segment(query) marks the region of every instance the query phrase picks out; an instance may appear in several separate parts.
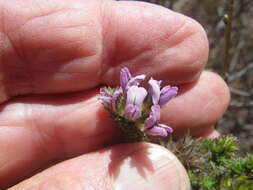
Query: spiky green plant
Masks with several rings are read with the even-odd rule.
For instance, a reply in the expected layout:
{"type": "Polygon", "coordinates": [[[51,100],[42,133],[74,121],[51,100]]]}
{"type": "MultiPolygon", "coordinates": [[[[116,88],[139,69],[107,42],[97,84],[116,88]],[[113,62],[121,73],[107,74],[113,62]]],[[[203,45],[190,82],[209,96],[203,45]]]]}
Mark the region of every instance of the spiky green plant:
{"type": "Polygon", "coordinates": [[[233,136],[224,136],[219,138],[213,139],[194,139],[187,135],[185,137],[176,141],[170,140],[166,143],[162,144],[174,153],[184,165],[188,173],[192,186],[193,190],[253,190],[253,155],[248,155],[244,157],[238,157],[238,143],[237,139],[233,136]]]}

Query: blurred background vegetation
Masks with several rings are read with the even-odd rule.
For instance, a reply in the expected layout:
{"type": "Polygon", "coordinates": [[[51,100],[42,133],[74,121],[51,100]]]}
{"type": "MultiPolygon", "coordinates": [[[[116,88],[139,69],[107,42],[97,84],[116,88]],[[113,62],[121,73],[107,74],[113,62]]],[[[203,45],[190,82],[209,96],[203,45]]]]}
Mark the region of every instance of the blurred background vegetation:
{"type": "Polygon", "coordinates": [[[206,31],[209,39],[210,47],[210,55],[207,68],[222,75],[229,85],[232,97],[229,108],[224,116],[216,126],[219,131],[224,134],[231,133],[238,137],[240,141],[240,144],[244,152],[253,153],[253,0],[146,0],[147,2],[156,3],[182,13],[195,19],[202,24],[206,31]]]}

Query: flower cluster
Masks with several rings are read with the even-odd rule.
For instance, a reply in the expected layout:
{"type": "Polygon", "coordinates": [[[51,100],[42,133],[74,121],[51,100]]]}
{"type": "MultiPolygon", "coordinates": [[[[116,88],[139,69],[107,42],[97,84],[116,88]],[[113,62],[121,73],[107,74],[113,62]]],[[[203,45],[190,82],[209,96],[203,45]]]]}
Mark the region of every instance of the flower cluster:
{"type": "Polygon", "coordinates": [[[145,87],[140,87],[140,83],[145,79],[146,75],[140,75],[133,77],[126,67],[121,70],[120,75],[120,87],[115,88],[105,87],[100,89],[100,99],[107,110],[112,114],[114,118],[121,118],[121,121],[132,124],[126,127],[136,127],[142,132],[146,135],[166,137],[168,134],[173,132],[172,128],[166,125],[159,123],[160,119],[160,112],[161,106],[165,105],[167,102],[177,95],[178,89],[177,87],[167,86],[161,88],[161,81],[158,81],[152,78],[148,81],[148,89],[143,88],[145,87]]]}

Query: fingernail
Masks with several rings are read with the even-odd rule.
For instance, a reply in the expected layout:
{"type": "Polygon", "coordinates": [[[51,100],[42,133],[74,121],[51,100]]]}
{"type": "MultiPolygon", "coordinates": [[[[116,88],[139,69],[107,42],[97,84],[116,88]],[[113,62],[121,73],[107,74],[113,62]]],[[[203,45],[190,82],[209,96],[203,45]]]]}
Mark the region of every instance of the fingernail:
{"type": "Polygon", "coordinates": [[[174,155],[164,148],[156,145],[142,143],[141,149],[140,147],[140,143],[133,144],[133,150],[134,146],[138,146],[138,149],[125,157],[123,159],[118,167],[118,171],[113,180],[114,186],[116,190],[170,190],[191,190],[188,177],[185,170],[181,164],[178,160],[174,155]]]}

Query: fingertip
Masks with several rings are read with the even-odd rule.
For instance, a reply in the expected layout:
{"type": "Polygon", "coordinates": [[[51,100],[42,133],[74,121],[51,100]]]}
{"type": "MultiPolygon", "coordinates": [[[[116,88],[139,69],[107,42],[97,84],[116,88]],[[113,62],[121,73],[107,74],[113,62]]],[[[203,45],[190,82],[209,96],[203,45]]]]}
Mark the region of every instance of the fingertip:
{"type": "Polygon", "coordinates": [[[194,83],[187,84],[179,88],[183,92],[164,106],[162,117],[162,122],[170,126],[174,129],[176,133],[180,134],[186,132],[190,130],[197,134],[207,130],[217,122],[222,117],[228,106],[230,99],[230,95],[229,90],[226,84],[222,78],[218,75],[214,73],[210,72],[203,72],[198,80],[194,83]]]}
{"type": "Polygon", "coordinates": [[[178,159],[170,152],[166,149],[160,146],[151,144],[144,143],[134,144],[122,145],[125,146],[139,146],[138,151],[135,151],[130,157],[126,157],[123,163],[120,167],[120,171],[119,175],[115,178],[114,185],[115,188],[121,190],[125,189],[140,190],[151,190],[155,189],[164,190],[168,189],[179,190],[186,190],[190,189],[189,179],[186,172],[184,168],[178,159]]]}
{"type": "Polygon", "coordinates": [[[216,73],[209,71],[205,71],[205,73],[206,74],[202,75],[204,81],[205,80],[207,84],[206,87],[210,86],[208,85],[208,82],[206,81],[210,81],[211,85],[209,85],[212,87],[211,89],[216,95],[219,100],[216,102],[220,104],[223,112],[226,110],[229,104],[231,97],[229,88],[227,84],[221,76],[216,73]]]}
{"type": "Polygon", "coordinates": [[[207,130],[195,135],[194,138],[201,138],[214,139],[220,137],[220,133],[216,130],[215,130],[213,126],[212,126],[208,129],[207,130]]]}
{"type": "Polygon", "coordinates": [[[111,84],[117,84],[118,73],[121,67],[126,66],[132,71],[134,75],[143,73],[165,81],[165,83],[176,84],[188,82],[195,80],[198,78],[206,63],[208,55],[208,42],[206,34],[202,26],[191,18],[170,10],[163,7],[147,3],[139,2],[114,2],[113,6],[110,6],[111,10],[106,17],[104,24],[104,41],[105,46],[102,83],[111,84]]]}

